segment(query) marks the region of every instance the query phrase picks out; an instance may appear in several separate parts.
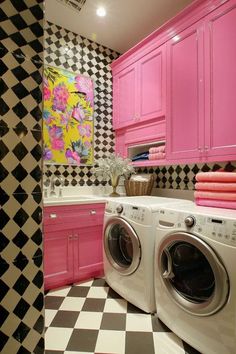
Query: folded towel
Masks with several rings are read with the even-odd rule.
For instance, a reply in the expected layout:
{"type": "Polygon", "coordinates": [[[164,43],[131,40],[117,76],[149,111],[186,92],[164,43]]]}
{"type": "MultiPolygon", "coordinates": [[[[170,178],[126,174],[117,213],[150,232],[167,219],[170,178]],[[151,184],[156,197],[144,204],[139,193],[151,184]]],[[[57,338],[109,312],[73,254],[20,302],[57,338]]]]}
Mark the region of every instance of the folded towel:
{"type": "Polygon", "coordinates": [[[219,183],[209,182],[197,182],[195,185],[195,189],[198,190],[216,191],[229,191],[236,192],[236,183],[218,182],[219,183]]]}
{"type": "Polygon", "coordinates": [[[164,159],[165,157],[165,153],[161,152],[157,153],[153,153],[149,154],[148,158],[150,159],[148,160],[153,160],[164,159]]]}
{"type": "Polygon", "coordinates": [[[235,183],[236,181],[236,173],[234,172],[216,171],[214,172],[201,172],[197,173],[196,178],[197,181],[202,182],[231,182],[235,183]]]}
{"type": "Polygon", "coordinates": [[[149,151],[149,153],[152,153],[165,152],[165,145],[161,145],[159,146],[150,148],[149,151]]]}
{"type": "Polygon", "coordinates": [[[214,207],[230,209],[236,209],[236,201],[223,201],[219,200],[205,199],[197,198],[195,201],[196,204],[201,206],[214,207]]]}
{"type": "Polygon", "coordinates": [[[194,194],[194,198],[211,199],[225,201],[236,201],[236,193],[230,192],[221,192],[199,191],[195,191],[194,194]]]}

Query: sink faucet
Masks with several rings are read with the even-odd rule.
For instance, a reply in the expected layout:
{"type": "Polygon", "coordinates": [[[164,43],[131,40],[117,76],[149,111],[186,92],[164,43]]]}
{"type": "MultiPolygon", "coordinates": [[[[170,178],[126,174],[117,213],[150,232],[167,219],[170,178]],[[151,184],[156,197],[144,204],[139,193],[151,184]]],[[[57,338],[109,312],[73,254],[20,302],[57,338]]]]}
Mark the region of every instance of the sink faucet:
{"type": "Polygon", "coordinates": [[[60,182],[59,191],[59,197],[62,197],[62,188],[64,185],[64,181],[62,176],[59,176],[58,178],[60,182]]]}
{"type": "Polygon", "coordinates": [[[50,183],[50,196],[56,196],[55,187],[55,182],[56,176],[54,175],[52,175],[50,183]]]}

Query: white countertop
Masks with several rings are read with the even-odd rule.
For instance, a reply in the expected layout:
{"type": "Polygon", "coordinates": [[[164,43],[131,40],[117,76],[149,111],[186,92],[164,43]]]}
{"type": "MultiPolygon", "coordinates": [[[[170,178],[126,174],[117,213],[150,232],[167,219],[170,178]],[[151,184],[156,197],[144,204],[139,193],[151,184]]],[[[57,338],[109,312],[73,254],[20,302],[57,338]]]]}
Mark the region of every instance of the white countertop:
{"type": "Polygon", "coordinates": [[[108,198],[91,195],[82,195],[80,196],[70,196],[56,197],[52,197],[44,198],[43,203],[44,206],[48,206],[65,205],[87,204],[101,203],[105,203],[107,199],[108,198]]]}

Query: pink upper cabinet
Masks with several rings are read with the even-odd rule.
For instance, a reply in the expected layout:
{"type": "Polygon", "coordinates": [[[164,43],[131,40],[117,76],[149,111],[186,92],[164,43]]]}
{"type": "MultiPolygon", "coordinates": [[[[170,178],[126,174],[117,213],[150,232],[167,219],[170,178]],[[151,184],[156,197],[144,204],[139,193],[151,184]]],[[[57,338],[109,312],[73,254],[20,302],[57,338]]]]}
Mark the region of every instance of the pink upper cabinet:
{"type": "Polygon", "coordinates": [[[167,63],[167,158],[172,159],[176,159],[198,157],[201,152],[201,147],[203,143],[200,131],[202,129],[204,112],[202,99],[203,91],[202,83],[203,79],[202,75],[203,61],[203,39],[201,27],[194,26],[188,28],[174,37],[168,42],[167,63]]]}
{"type": "Polygon", "coordinates": [[[229,159],[236,154],[236,1],[230,1],[208,16],[205,26],[206,42],[206,78],[205,82],[206,88],[206,136],[205,149],[209,157],[220,155],[223,157],[227,155],[229,159]]]}
{"type": "Polygon", "coordinates": [[[136,65],[132,65],[122,71],[114,77],[113,84],[113,126],[115,129],[119,127],[125,126],[131,124],[135,118],[135,114],[136,108],[135,109],[137,90],[136,91],[137,83],[137,74],[136,65]]]}
{"type": "Polygon", "coordinates": [[[166,46],[164,45],[157,48],[152,48],[149,50],[140,49],[140,51],[133,59],[133,64],[128,63],[126,68],[124,63],[120,71],[118,70],[113,71],[113,125],[115,129],[118,129],[132,125],[144,120],[148,120],[165,115],[165,105],[166,79],[165,75],[166,71],[166,46]]]}

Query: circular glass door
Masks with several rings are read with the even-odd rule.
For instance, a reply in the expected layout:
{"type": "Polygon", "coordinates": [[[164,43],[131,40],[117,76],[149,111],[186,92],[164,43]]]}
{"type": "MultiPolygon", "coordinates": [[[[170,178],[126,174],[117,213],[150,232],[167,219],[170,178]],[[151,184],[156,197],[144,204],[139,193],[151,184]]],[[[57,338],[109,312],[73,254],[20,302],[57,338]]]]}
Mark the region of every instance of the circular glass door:
{"type": "Polygon", "coordinates": [[[134,230],[128,222],[121,218],[117,217],[113,217],[105,226],[104,239],[104,247],[107,258],[111,265],[118,271],[124,275],[128,275],[133,273],[138,267],[140,262],[141,256],[141,251],[140,242],[138,237],[134,230]]]}
{"type": "Polygon", "coordinates": [[[164,239],[159,248],[158,260],[159,268],[161,272],[162,279],[170,294],[174,301],[181,307],[188,312],[192,314],[203,316],[211,315],[223,307],[227,299],[229,291],[228,276],[223,264],[213,250],[200,238],[190,234],[182,232],[171,234],[164,239]]]}

